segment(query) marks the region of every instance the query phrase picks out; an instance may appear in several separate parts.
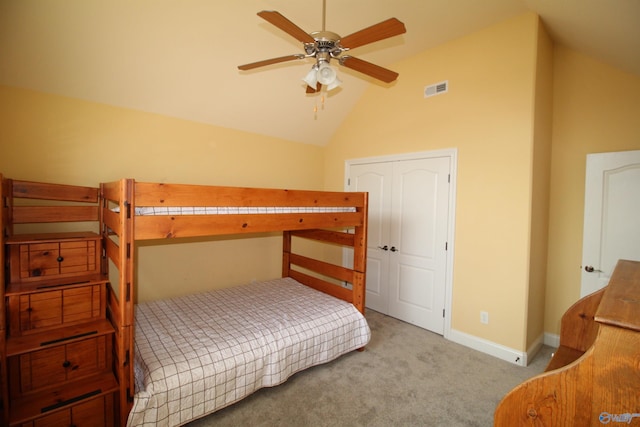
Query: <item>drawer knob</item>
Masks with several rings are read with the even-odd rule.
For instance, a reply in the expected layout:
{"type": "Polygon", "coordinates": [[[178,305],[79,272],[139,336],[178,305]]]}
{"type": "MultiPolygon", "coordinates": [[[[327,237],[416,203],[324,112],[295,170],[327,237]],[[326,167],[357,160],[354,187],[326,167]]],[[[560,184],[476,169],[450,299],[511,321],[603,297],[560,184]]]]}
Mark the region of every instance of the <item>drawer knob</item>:
{"type": "Polygon", "coordinates": [[[57,259],[58,262],[63,262],[64,260],[65,259],[61,256],[58,256],[57,259]]]}
{"type": "Polygon", "coordinates": [[[66,360],[62,363],[62,367],[65,368],[69,368],[71,366],[71,362],[67,360],[66,360]]]}

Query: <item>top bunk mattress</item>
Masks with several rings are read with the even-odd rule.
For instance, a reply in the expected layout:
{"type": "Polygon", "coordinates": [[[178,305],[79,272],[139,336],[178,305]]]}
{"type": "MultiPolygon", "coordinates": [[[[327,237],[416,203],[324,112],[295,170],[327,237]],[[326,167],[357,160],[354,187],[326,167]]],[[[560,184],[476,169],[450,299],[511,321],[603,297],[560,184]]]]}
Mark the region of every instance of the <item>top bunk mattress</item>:
{"type": "MultiPolygon", "coordinates": [[[[174,215],[178,216],[187,215],[222,215],[245,214],[276,214],[299,213],[335,213],[356,212],[356,207],[275,207],[271,206],[259,207],[252,207],[232,206],[228,207],[208,206],[143,206],[135,208],[135,215],[140,216],[157,216],[174,215]]],[[[113,209],[117,212],[119,210],[113,209]]]]}
{"type": "Polygon", "coordinates": [[[278,385],[295,373],[312,366],[331,361],[341,355],[365,346],[370,338],[370,331],[364,316],[351,304],[310,288],[290,278],[284,278],[165,300],[137,304],[135,316],[135,358],[134,363],[136,391],[128,425],[160,425],[173,426],[180,425],[214,412],[240,400],[260,388],[278,385]]]}

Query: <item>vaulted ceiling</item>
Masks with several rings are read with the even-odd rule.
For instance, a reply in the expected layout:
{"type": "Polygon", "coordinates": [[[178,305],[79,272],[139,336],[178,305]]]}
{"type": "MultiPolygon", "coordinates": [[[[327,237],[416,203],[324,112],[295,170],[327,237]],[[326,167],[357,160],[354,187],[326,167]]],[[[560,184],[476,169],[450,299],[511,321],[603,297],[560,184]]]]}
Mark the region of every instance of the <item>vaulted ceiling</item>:
{"type": "MultiPolygon", "coordinates": [[[[237,65],[302,52],[301,43],[255,14],[262,10],[276,10],[307,32],[322,30],[322,0],[76,0],[54,1],[30,0],[0,0],[0,84],[25,88],[155,113],[317,145],[325,145],[369,84],[393,87],[343,67],[337,68],[344,85],[326,97],[324,110],[314,113],[319,97],[305,94],[302,78],[311,67],[312,59],[291,61],[250,71],[238,71],[237,65]]],[[[357,48],[350,52],[353,56],[389,68],[396,62],[435,46],[528,11],[538,13],[555,41],[628,72],[640,75],[640,0],[326,0],[326,29],[344,36],[394,16],[406,24],[405,34],[357,48]]]]}

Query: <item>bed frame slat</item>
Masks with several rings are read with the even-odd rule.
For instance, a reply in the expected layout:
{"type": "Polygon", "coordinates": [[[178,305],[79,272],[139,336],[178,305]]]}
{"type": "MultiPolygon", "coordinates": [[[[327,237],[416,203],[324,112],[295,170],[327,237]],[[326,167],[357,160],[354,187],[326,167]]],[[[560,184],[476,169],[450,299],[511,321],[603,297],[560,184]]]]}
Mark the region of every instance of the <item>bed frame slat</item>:
{"type": "Polygon", "coordinates": [[[353,303],[353,295],[351,290],[336,285],[332,283],[306,274],[295,270],[291,270],[289,276],[290,277],[310,287],[348,302],[353,303]]]}
{"type": "Polygon", "coordinates": [[[325,276],[327,276],[342,281],[352,283],[353,281],[353,270],[318,260],[295,254],[290,254],[290,263],[325,276]]]}
{"type": "Polygon", "coordinates": [[[91,221],[98,221],[98,206],[14,206],[13,211],[13,224],[40,223],[91,221]]]}
{"type": "Polygon", "coordinates": [[[287,207],[300,206],[311,207],[315,206],[356,207],[364,206],[362,193],[326,192],[299,190],[265,189],[234,187],[206,186],[175,184],[147,183],[136,182],[135,193],[136,206],[232,206],[255,207],[268,206],[287,207]]]}
{"type": "Polygon", "coordinates": [[[120,234],[120,230],[119,215],[114,212],[108,209],[103,209],[102,214],[102,219],[105,225],[114,233],[118,235],[120,234]]]}
{"type": "Polygon", "coordinates": [[[328,230],[312,229],[314,230],[302,230],[292,231],[290,235],[323,242],[324,242],[353,247],[354,245],[354,234],[343,232],[328,230]]]}
{"type": "Polygon", "coordinates": [[[120,265],[120,249],[114,241],[110,239],[105,239],[104,244],[105,242],[105,253],[108,258],[116,265],[120,265]]]}
{"type": "Polygon", "coordinates": [[[222,215],[156,216],[137,216],[135,222],[135,232],[136,240],[143,240],[163,238],[191,237],[207,235],[218,235],[266,232],[324,227],[347,227],[362,224],[362,215],[355,212],[325,214],[321,213],[305,214],[244,214],[222,215]]]}
{"type": "Polygon", "coordinates": [[[98,188],[57,184],[53,184],[13,180],[13,197],[18,198],[38,199],[64,201],[84,202],[91,203],[97,203],[98,199],[98,188]]]}

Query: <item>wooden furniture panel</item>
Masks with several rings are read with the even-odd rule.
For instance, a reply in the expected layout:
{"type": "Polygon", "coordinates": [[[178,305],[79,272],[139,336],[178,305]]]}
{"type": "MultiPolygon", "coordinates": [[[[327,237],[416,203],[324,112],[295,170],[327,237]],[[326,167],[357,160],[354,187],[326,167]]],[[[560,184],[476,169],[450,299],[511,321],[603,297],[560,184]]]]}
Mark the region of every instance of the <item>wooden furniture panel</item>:
{"type": "Polygon", "coordinates": [[[36,333],[43,330],[95,320],[104,317],[106,301],[104,282],[92,284],[71,286],[67,289],[58,289],[38,291],[30,291],[26,293],[12,293],[7,295],[10,321],[10,334],[17,337],[23,334],[36,333]]]}
{"type": "Polygon", "coordinates": [[[100,265],[100,237],[94,233],[59,233],[61,234],[38,235],[25,235],[15,236],[7,240],[10,254],[10,278],[12,283],[46,280],[56,277],[67,277],[82,274],[98,274],[100,265]]]}
{"type": "Polygon", "coordinates": [[[11,373],[10,382],[11,395],[16,398],[26,393],[39,390],[48,387],[60,387],[69,382],[100,373],[110,372],[111,348],[110,342],[107,338],[112,338],[103,335],[99,337],[86,339],[68,344],[26,353],[8,359],[11,373]]]}
{"type": "Polygon", "coordinates": [[[77,427],[111,427],[116,425],[115,415],[114,400],[113,393],[91,399],[64,409],[47,414],[30,421],[21,423],[15,425],[21,427],[68,427],[72,426],[77,427]]]}
{"type": "Polygon", "coordinates": [[[19,322],[11,322],[11,335],[17,336],[24,332],[45,328],[56,327],[62,325],[62,291],[52,291],[34,294],[21,295],[17,297],[9,297],[9,306],[13,317],[14,312],[18,316],[19,322]],[[19,302],[17,305],[13,303],[17,298],[19,302]]]}
{"type": "Polygon", "coordinates": [[[598,331],[598,324],[595,320],[595,314],[602,299],[604,288],[598,291],[581,299],[569,308],[564,314],[561,320],[561,330],[559,348],[555,351],[553,356],[545,370],[548,371],[567,365],[582,356],[592,345],[596,338],[598,331]]]}
{"type": "MultiPolygon", "coordinates": [[[[57,260],[60,256],[59,243],[52,243],[32,244],[19,245],[19,261],[15,269],[19,275],[20,279],[32,277],[55,275],[60,274],[60,261],[57,260]]],[[[14,269],[12,264],[12,270],[14,269]]]]}
{"type": "Polygon", "coordinates": [[[114,425],[115,413],[113,406],[113,394],[109,394],[101,398],[90,400],[84,403],[75,406],[71,408],[73,425],[79,427],[85,426],[108,427],[114,425]],[[104,416],[102,417],[96,417],[96,413],[104,416]]]}
{"type": "Polygon", "coordinates": [[[52,384],[58,384],[66,381],[66,373],[65,369],[61,369],[62,365],[62,361],[66,361],[64,345],[52,348],[25,354],[14,358],[9,358],[9,365],[12,375],[10,379],[10,388],[12,396],[17,396],[35,389],[39,389],[52,384]]]}
{"type": "Polygon", "coordinates": [[[505,396],[496,409],[494,420],[494,426],[599,426],[611,423],[640,426],[640,261],[619,260],[609,283],[604,289],[582,299],[568,310],[562,322],[561,343],[565,344],[564,353],[555,353],[545,373],[526,381],[515,388],[505,396]]]}

